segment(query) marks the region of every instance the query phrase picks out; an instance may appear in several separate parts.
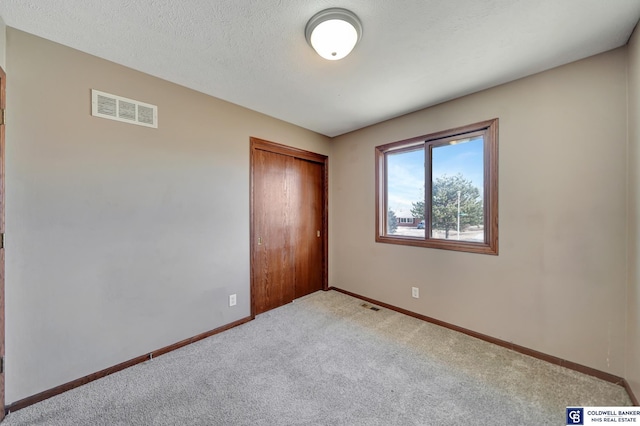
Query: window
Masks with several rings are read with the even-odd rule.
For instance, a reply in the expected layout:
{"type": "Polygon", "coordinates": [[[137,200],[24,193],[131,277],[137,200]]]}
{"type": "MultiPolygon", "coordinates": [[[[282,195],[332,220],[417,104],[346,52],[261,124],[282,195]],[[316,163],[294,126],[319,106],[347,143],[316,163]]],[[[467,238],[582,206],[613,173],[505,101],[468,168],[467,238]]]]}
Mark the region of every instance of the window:
{"type": "Polygon", "coordinates": [[[376,147],[376,242],[427,247],[486,254],[498,255],[498,118],[488,121],[376,147]],[[411,212],[413,219],[397,217],[396,212],[411,212]],[[414,226],[397,226],[406,223],[417,224],[414,226]]]}

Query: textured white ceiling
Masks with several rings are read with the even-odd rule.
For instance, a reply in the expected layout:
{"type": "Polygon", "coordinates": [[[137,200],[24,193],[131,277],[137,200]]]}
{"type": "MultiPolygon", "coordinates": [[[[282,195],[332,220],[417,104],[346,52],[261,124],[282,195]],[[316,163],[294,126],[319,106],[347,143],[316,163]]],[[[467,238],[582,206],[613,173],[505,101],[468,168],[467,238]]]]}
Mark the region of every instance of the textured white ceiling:
{"type": "Polygon", "coordinates": [[[640,0],[346,0],[340,1],[252,0],[1,0],[0,13],[7,25],[330,136],[341,134],[432,105],[602,52],[625,44],[640,17],[640,0]],[[328,7],[344,7],[356,13],[363,23],[363,37],[349,57],[339,61],[323,61],[306,43],[304,29],[309,17],[328,7]]]}

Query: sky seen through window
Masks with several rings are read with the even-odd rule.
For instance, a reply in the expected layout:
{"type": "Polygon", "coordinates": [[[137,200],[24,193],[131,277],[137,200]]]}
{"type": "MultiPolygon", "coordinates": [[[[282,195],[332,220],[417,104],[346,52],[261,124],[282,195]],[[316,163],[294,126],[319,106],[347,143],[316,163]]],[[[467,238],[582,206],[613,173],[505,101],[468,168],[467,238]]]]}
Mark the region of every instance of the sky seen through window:
{"type": "MultiPolygon", "coordinates": [[[[423,146],[414,151],[387,155],[388,207],[395,212],[410,213],[413,203],[424,200],[425,163],[425,151],[423,146]]],[[[434,180],[444,175],[451,176],[461,174],[465,179],[469,180],[483,193],[484,172],[483,149],[483,140],[482,135],[471,139],[464,139],[445,145],[447,149],[442,149],[443,145],[433,149],[433,157],[432,172],[434,180]]]]}

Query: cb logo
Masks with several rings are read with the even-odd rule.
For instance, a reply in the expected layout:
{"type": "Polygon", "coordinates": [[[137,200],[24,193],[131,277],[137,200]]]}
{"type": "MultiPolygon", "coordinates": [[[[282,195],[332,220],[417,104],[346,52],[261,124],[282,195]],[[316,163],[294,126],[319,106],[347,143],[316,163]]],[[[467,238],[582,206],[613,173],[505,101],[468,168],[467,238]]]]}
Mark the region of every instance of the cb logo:
{"type": "Polygon", "coordinates": [[[583,412],[583,408],[566,408],[566,425],[584,425],[583,412]]]}

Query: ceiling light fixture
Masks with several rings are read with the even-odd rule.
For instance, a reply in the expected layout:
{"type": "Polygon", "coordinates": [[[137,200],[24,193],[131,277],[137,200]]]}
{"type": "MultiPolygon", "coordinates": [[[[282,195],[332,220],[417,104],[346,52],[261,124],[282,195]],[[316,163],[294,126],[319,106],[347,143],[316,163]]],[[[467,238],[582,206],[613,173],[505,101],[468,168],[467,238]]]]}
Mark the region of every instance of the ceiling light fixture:
{"type": "Polygon", "coordinates": [[[306,25],[305,32],[306,39],[310,46],[322,57],[328,60],[338,60],[347,56],[353,49],[362,36],[362,25],[358,17],[352,12],[348,10],[340,8],[331,8],[322,11],[313,16],[306,25]]]}

